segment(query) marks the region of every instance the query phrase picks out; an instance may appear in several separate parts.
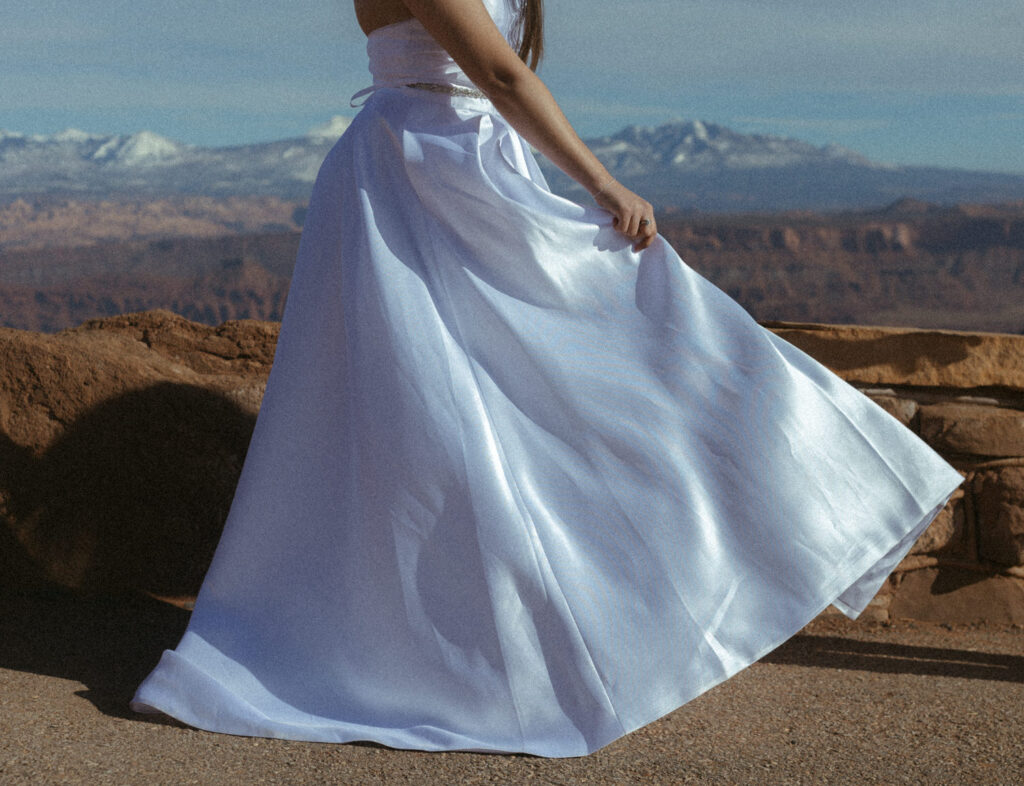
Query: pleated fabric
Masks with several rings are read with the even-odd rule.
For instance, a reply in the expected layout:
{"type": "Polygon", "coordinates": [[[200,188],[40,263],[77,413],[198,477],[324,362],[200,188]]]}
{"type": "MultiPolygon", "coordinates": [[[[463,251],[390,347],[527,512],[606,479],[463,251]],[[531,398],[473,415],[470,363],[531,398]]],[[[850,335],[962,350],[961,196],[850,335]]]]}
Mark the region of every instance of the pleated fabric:
{"type": "MultiPolygon", "coordinates": [[[[962,480],[958,473],[901,424],[817,362],[756,324],[742,308],[687,266],[663,239],[635,254],[604,211],[552,195],[527,145],[487,100],[402,87],[407,82],[467,83],[418,22],[410,20],[373,33],[368,44],[376,89],[323,164],[312,195],[272,371],[230,515],[185,635],[138,688],[132,708],[166,713],[198,728],[233,734],[333,742],[369,740],[397,748],[523,752],[559,758],[587,754],[689,701],[775,648],[831,603],[855,618],[962,480]]],[[[485,0],[496,22],[509,33],[513,10],[502,0],[485,0]]]]}

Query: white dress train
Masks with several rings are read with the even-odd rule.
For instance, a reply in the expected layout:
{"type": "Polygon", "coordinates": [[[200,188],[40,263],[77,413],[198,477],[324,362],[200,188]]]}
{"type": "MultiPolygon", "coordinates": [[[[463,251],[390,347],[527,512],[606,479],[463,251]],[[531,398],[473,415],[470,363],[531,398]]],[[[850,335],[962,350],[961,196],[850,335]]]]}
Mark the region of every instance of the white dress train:
{"type": "MultiPolygon", "coordinates": [[[[374,31],[367,44],[376,89],[320,170],[309,208],[272,372],[226,527],[185,635],[138,688],[131,707],[144,712],[161,711],[201,729],[244,735],[338,742],[367,739],[400,749],[518,751],[553,757],[584,755],[678,707],[753,662],[799,630],[830,603],[856,617],[961,481],[960,475],[908,430],[817,362],[756,324],[743,309],[686,265],[663,239],[636,254],[602,211],[552,195],[526,144],[487,100],[402,86],[414,82],[472,85],[417,21],[411,20],[374,31]]],[[[507,35],[513,16],[504,0],[484,0],[507,35]]]]}

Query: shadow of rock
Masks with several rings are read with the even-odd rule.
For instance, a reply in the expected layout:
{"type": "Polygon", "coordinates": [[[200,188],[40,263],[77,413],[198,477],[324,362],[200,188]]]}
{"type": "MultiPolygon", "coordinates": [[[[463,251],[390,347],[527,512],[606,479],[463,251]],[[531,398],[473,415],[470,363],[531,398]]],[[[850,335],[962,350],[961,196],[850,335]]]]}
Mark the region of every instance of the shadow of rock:
{"type": "Polygon", "coordinates": [[[0,616],[0,668],[56,677],[80,683],[87,687],[75,693],[92,702],[102,713],[110,716],[178,724],[162,716],[141,716],[129,710],[128,703],[138,685],[155,665],[161,651],[175,646],[183,633],[189,616],[187,611],[136,594],[121,596],[84,596],[64,589],[26,593],[0,593],[3,612],[0,616]]]}
{"type": "Polygon", "coordinates": [[[185,596],[196,593],[210,561],[230,505],[256,417],[221,393],[193,385],[166,382],[114,396],[84,412],[38,457],[0,433],[0,461],[6,469],[0,479],[0,491],[6,500],[5,525],[46,577],[63,586],[86,591],[114,592],[135,589],[161,596],[185,596]]]}
{"type": "Polygon", "coordinates": [[[1024,683],[1024,656],[989,653],[967,650],[874,642],[842,637],[799,634],[762,659],[767,663],[868,671],[891,674],[914,674],[930,676],[991,680],[1024,683]]]}
{"type": "Polygon", "coordinates": [[[893,618],[912,619],[935,622],[968,623],[1024,624],[1024,583],[1013,577],[996,573],[962,569],[954,566],[939,566],[907,572],[902,577],[890,608],[893,618]]]}
{"type": "Polygon", "coordinates": [[[959,570],[941,566],[934,571],[934,578],[930,587],[930,594],[938,596],[950,594],[992,579],[996,574],[988,574],[976,571],[959,570]]]}

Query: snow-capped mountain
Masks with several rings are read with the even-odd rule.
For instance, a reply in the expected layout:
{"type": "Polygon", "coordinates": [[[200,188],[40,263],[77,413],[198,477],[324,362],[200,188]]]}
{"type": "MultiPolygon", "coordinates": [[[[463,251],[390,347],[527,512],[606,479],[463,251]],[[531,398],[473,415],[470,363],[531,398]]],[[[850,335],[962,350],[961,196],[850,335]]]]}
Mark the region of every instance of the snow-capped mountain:
{"type": "Polygon", "coordinates": [[[590,140],[589,145],[608,167],[615,170],[620,177],[639,175],[667,167],[679,170],[750,169],[777,168],[814,163],[847,163],[860,166],[884,167],[853,151],[834,145],[818,147],[804,141],[764,135],[745,135],[719,125],[694,120],[653,127],[630,126],[613,135],[590,140]]]}
{"type": "Polygon", "coordinates": [[[67,129],[51,136],[17,134],[0,130],[0,170],[4,175],[9,167],[23,167],[22,172],[30,172],[33,165],[39,169],[78,168],[92,164],[119,165],[130,167],[179,162],[193,148],[147,131],[129,135],[102,135],[92,134],[76,129],[67,129]]]}
{"type": "MultiPolygon", "coordinates": [[[[846,209],[879,207],[907,197],[940,204],[967,202],[1005,202],[1024,198],[1024,176],[928,167],[901,166],[873,161],[854,151],[835,145],[817,146],[802,140],[762,134],[743,134],[717,124],[692,120],[674,122],[654,127],[630,126],[613,135],[586,140],[588,145],[615,176],[657,205],[716,212],[846,209]]],[[[585,191],[554,167],[542,164],[553,190],[575,199],[585,199],[585,191]]]]}
{"type": "MultiPolygon", "coordinates": [[[[939,203],[1001,201],[1024,198],[1024,176],[935,168],[893,166],[874,162],[853,151],[835,145],[821,146],[779,136],[743,134],[716,124],[691,119],[652,127],[630,126],[613,135],[588,140],[589,145],[613,174],[659,205],[715,211],[852,208],[875,206],[908,197],[939,203]]],[[[351,121],[338,115],[302,137],[266,143],[214,148],[183,144],[146,130],[132,135],[99,135],[71,129],[47,137],[0,131],[0,197],[52,195],[159,197],[178,195],[243,196],[270,195],[292,200],[305,200],[324,156],[351,121]]],[[[544,160],[541,164],[555,191],[578,200],[586,196],[576,184],[544,160]]]]}
{"type": "Polygon", "coordinates": [[[126,137],[113,137],[100,146],[93,154],[92,158],[99,161],[114,161],[126,166],[137,166],[173,164],[180,160],[189,147],[148,131],[143,131],[126,137]]]}
{"type": "Polygon", "coordinates": [[[330,120],[311,129],[307,135],[307,139],[318,139],[332,143],[336,141],[341,136],[351,123],[351,119],[343,116],[334,116],[330,120]]]}
{"type": "Polygon", "coordinates": [[[306,198],[324,156],[350,122],[347,118],[335,117],[299,138],[266,143],[218,148],[208,148],[180,143],[147,130],[129,135],[97,135],[72,128],[50,136],[18,134],[0,130],[0,196],[54,194],[112,196],[121,194],[157,196],[205,194],[219,196],[244,195],[274,195],[290,199],[306,198]]]}

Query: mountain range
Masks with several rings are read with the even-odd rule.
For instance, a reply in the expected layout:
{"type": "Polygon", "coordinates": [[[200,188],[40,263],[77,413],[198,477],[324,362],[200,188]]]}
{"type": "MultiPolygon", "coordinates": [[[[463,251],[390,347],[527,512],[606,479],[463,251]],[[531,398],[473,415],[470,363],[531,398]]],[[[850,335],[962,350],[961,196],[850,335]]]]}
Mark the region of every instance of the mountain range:
{"type": "MultiPolygon", "coordinates": [[[[630,126],[612,135],[586,141],[615,176],[659,206],[710,212],[855,209],[880,206],[906,197],[942,204],[1024,200],[1024,175],[883,164],[836,145],[816,146],[800,140],[760,134],[743,134],[716,124],[691,119],[652,127],[630,126]]],[[[47,136],[0,131],[0,201],[21,198],[161,198],[181,196],[268,196],[286,200],[305,200],[324,156],[351,121],[339,116],[297,138],[229,147],[205,147],[180,143],[147,130],[129,135],[97,135],[73,129],[47,136]]],[[[542,158],[542,166],[555,192],[577,199],[585,196],[580,187],[542,158]]]]}

